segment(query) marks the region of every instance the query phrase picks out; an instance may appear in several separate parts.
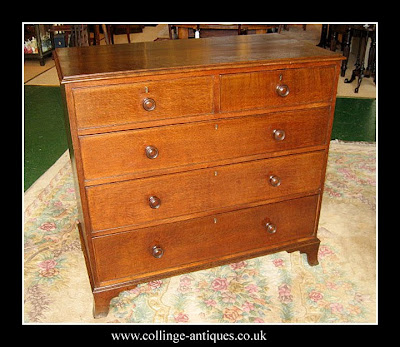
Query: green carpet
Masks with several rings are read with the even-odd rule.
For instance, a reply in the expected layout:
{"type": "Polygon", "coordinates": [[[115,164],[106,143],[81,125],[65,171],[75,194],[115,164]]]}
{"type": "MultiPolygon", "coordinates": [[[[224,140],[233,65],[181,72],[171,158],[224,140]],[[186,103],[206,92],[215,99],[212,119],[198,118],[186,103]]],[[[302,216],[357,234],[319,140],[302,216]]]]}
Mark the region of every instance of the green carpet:
{"type": "Polygon", "coordinates": [[[24,191],[30,187],[43,173],[47,171],[65,151],[68,147],[63,116],[63,108],[60,87],[36,86],[32,86],[24,85],[25,96],[24,103],[24,191]]]}
{"type": "MultiPolygon", "coordinates": [[[[51,167],[67,148],[67,144],[60,87],[38,86],[25,85],[24,140],[24,190],[28,189],[47,169],[51,167]]],[[[361,141],[372,142],[376,141],[375,135],[376,125],[376,99],[346,98],[337,98],[332,134],[332,139],[337,139],[345,141],[361,141]]]]}
{"type": "Polygon", "coordinates": [[[337,98],[331,139],[337,139],[345,141],[355,141],[376,142],[376,99],[360,98],[337,98]]]}

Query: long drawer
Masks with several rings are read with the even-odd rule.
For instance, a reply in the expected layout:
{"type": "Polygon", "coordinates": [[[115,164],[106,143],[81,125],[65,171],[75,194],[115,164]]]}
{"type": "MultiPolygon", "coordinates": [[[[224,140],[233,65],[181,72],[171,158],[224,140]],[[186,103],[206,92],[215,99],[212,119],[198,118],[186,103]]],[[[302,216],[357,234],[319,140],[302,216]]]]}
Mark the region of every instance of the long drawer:
{"type": "Polygon", "coordinates": [[[121,176],[165,169],[188,165],[249,156],[253,155],[305,147],[309,146],[326,144],[330,114],[330,108],[318,108],[314,109],[276,113],[245,117],[179,125],[173,125],[147,129],[126,131],[95,135],[81,136],[80,141],[82,159],[86,180],[115,176],[121,176]]]}
{"type": "Polygon", "coordinates": [[[158,81],[152,81],[73,89],[73,93],[78,129],[107,126],[111,126],[172,118],[209,113],[213,113],[213,76],[197,77],[158,81]]]}
{"type": "Polygon", "coordinates": [[[93,242],[98,276],[101,282],[111,281],[126,278],[134,278],[146,273],[161,272],[190,264],[195,264],[233,256],[237,253],[267,248],[288,241],[313,236],[316,216],[315,211],[318,199],[317,195],[272,204],[173,223],[94,238],[93,242]]]}
{"type": "Polygon", "coordinates": [[[93,232],[114,228],[144,224],[152,221],[164,219],[232,206],[238,206],[248,203],[318,190],[320,188],[325,156],[325,151],[307,153],[247,162],[160,176],[88,187],[86,189],[91,223],[93,232]]]}
{"type": "Polygon", "coordinates": [[[225,112],[297,105],[322,102],[330,102],[333,94],[333,86],[332,82],[335,77],[335,66],[330,66],[326,67],[280,70],[253,72],[221,75],[221,112],[225,112]]]}

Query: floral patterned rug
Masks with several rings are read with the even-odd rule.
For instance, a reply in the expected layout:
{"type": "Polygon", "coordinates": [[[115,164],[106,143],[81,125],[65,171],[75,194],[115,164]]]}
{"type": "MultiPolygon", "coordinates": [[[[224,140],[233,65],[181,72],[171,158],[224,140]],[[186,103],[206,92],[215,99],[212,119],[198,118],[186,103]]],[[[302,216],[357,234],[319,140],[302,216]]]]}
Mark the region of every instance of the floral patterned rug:
{"type": "Polygon", "coordinates": [[[318,266],[310,267],[304,254],[283,252],[143,284],[132,290],[123,292],[111,301],[110,312],[107,317],[95,320],[92,316],[92,296],[75,223],[77,212],[71,169],[67,152],[25,195],[24,266],[24,323],[376,323],[376,144],[343,143],[332,141],[329,157],[324,195],[319,226],[319,237],[321,241],[318,266]]]}

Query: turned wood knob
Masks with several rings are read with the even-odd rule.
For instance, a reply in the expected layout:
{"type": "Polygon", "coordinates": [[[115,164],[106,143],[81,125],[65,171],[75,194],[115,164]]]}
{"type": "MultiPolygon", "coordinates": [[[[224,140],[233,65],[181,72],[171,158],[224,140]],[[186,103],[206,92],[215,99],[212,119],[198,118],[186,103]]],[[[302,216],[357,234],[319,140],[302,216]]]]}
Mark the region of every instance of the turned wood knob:
{"type": "Polygon", "coordinates": [[[163,256],[164,252],[164,251],[161,247],[157,246],[154,246],[152,249],[152,255],[156,258],[161,258],[163,256]]]}
{"type": "Polygon", "coordinates": [[[157,197],[155,196],[151,196],[149,199],[149,206],[153,209],[157,209],[159,208],[161,204],[161,200],[157,197]]]}
{"type": "Polygon", "coordinates": [[[150,98],[145,98],[143,101],[143,108],[147,111],[151,111],[155,109],[156,105],[155,100],[150,98]]]}
{"type": "Polygon", "coordinates": [[[288,86],[284,84],[280,85],[279,84],[276,88],[276,91],[278,95],[282,97],[286,97],[289,93],[290,91],[288,86]]]}
{"type": "Polygon", "coordinates": [[[265,225],[265,227],[268,233],[272,234],[276,233],[277,229],[276,225],[270,222],[267,222],[265,225]]]}
{"type": "Polygon", "coordinates": [[[275,187],[279,186],[281,183],[281,181],[279,177],[277,176],[272,175],[269,177],[269,181],[272,186],[275,187]]]}
{"type": "Polygon", "coordinates": [[[145,150],[146,155],[149,159],[153,159],[157,158],[158,154],[159,153],[157,148],[153,146],[147,146],[145,150]]]}
{"type": "Polygon", "coordinates": [[[275,129],[273,132],[274,136],[274,138],[276,141],[280,141],[284,140],[286,135],[284,130],[279,129],[275,129]]]}

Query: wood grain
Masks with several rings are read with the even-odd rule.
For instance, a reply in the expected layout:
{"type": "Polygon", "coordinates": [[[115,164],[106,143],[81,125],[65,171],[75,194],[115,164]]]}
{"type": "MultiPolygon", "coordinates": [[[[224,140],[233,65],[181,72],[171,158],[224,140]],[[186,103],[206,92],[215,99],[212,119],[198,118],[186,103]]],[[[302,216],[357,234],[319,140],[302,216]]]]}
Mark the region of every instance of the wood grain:
{"type": "Polygon", "coordinates": [[[131,44],[56,49],[54,56],[64,98],[70,150],[78,203],[79,230],[93,294],[95,318],[107,314],[110,300],[120,291],[130,289],[140,283],[285,250],[305,252],[310,265],[318,264],[318,249],[320,242],[316,235],[335,104],[336,90],[342,55],[308,43],[285,38],[278,34],[266,34],[187,40],[171,40],[131,44]],[[148,145],[158,148],[158,157],[150,160],[144,153],[148,145]],[[290,92],[284,97],[277,95],[276,88],[279,83],[288,85],[290,92]],[[157,260],[151,253],[155,244],[164,250],[163,256],[157,260]],[[265,227],[267,221],[276,225],[276,233],[268,234],[265,227]],[[277,130],[286,131],[282,142],[276,139],[277,130]],[[159,208],[150,208],[149,200],[152,195],[155,207],[161,201],[159,208]],[[151,110],[146,110],[143,103],[147,97],[149,106],[156,106],[151,110]]]}
{"type": "Polygon", "coordinates": [[[207,210],[213,210],[217,212],[219,208],[226,206],[235,206],[239,207],[251,202],[265,200],[297,193],[303,193],[320,189],[323,162],[326,156],[324,151],[301,154],[248,162],[186,172],[96,186],[86,188],[90,215],[93,232],[125,226],[135,226],[156,220],[160,220],[207,210]],[[161,201],[161,206],[157,209],[149,208],[149,200],[150,196],[157,196],[161,201]],[[281,180],[280,186],[274,188],[270,183],[268,178],[272,175],[278,176],[281,180]]]}
{"type": "Polygon", "coordinates": [[[296,63],[334,61],[345,59],[341,54],[329,51],[303,41],[285,38],[278,34],[270,34],[266,35],[247,35],[224,37],[207,38],[192,40],[169,40],[153,42],[144,42],[128,44],[89,46],[91,47],[75,47],[56,49],[54,55],[62,84],[72,81],[99,79],[106,79],[112,77],[125,77],[139,74],[156,75],[162,73],[198,71],[207,69],[237,67],[247,67],[257,65],[291,64],[296,63]]]}
{"type": "Polygon", "coordinates": [[[237,111],[241,110],[273,107],[287,105],[299,105],[308,103],[330,101],[332,97],[332,92],[333,86],[330,82],[334,79],[335,73],[335,68],[331,66],[326,67],[280,70],[232,74],[221,75],[221,112],[237,111]],[[289,88],[289,94],[285,97],[279,96],[276,91],[277,85],[287,85],[289,88]]]}
{"type": "Polygon", "coordinates": [[[183,222],[173,223],[101,237],[93,239],[99,280],[106,282],[119,279],[134,278],[144,273],[159,272],[176,267],[181,268],[190,263],[211,261],[219,258],[237,253],[279,245],[280,243],[312,236],[315,220],[315,210],[317,202],[317,196],[308,197],[260,206],[256,208],[244,209],[237,211],[188,220],[183,222]],[[152,254],[152,249],[155,245],[160,246],[164,251],[162,258],[155,258],[152,254]],[[267,232],[265,226],[266,221],[276,224],[276,231],[273,235],[267,232]]]}
{"type": "Polygon", "coordinates": [[[160,120],[171,118],[209,113],[213,113],[213,80],[212,76],[185,78],[166,81],[146,81],[138,83],[133,83],[114,85],[108,85],[90,88],[74,88],[73,92],[77,117],[77,125],[79,129],[142,122],[156,119],[160,120]],[[156,105],[154,110],[148,111],[143,108],[143,102],[147,97],[154,100],[156,105]]]}
{"type": "Polygon", "coordinates": [[[255,116],[219,120],[120,132],[116,132],[91,136],[82,136],[80,140],[83,164],[86,180],[94,180],[100,178],[109,177],[110,181],[134,174],[139,177],[149,171],[154,175],[164,173],[166,169],[177,167],[189,167],[193,164],[217,162],[226,159],[243,158],[255,155],[325,144],[330,115],[329,107],[280,113],[266,114],[255,116]],[[153,146],[157,148],[159,153],[155,159],[149,159],[145,153],[146,146],[153,146]],[[274,139],[274,130],[285,130],[285,138],[281,141],[274,139]],[[237,136],[241,141],[231,141],[237,136]]]}

